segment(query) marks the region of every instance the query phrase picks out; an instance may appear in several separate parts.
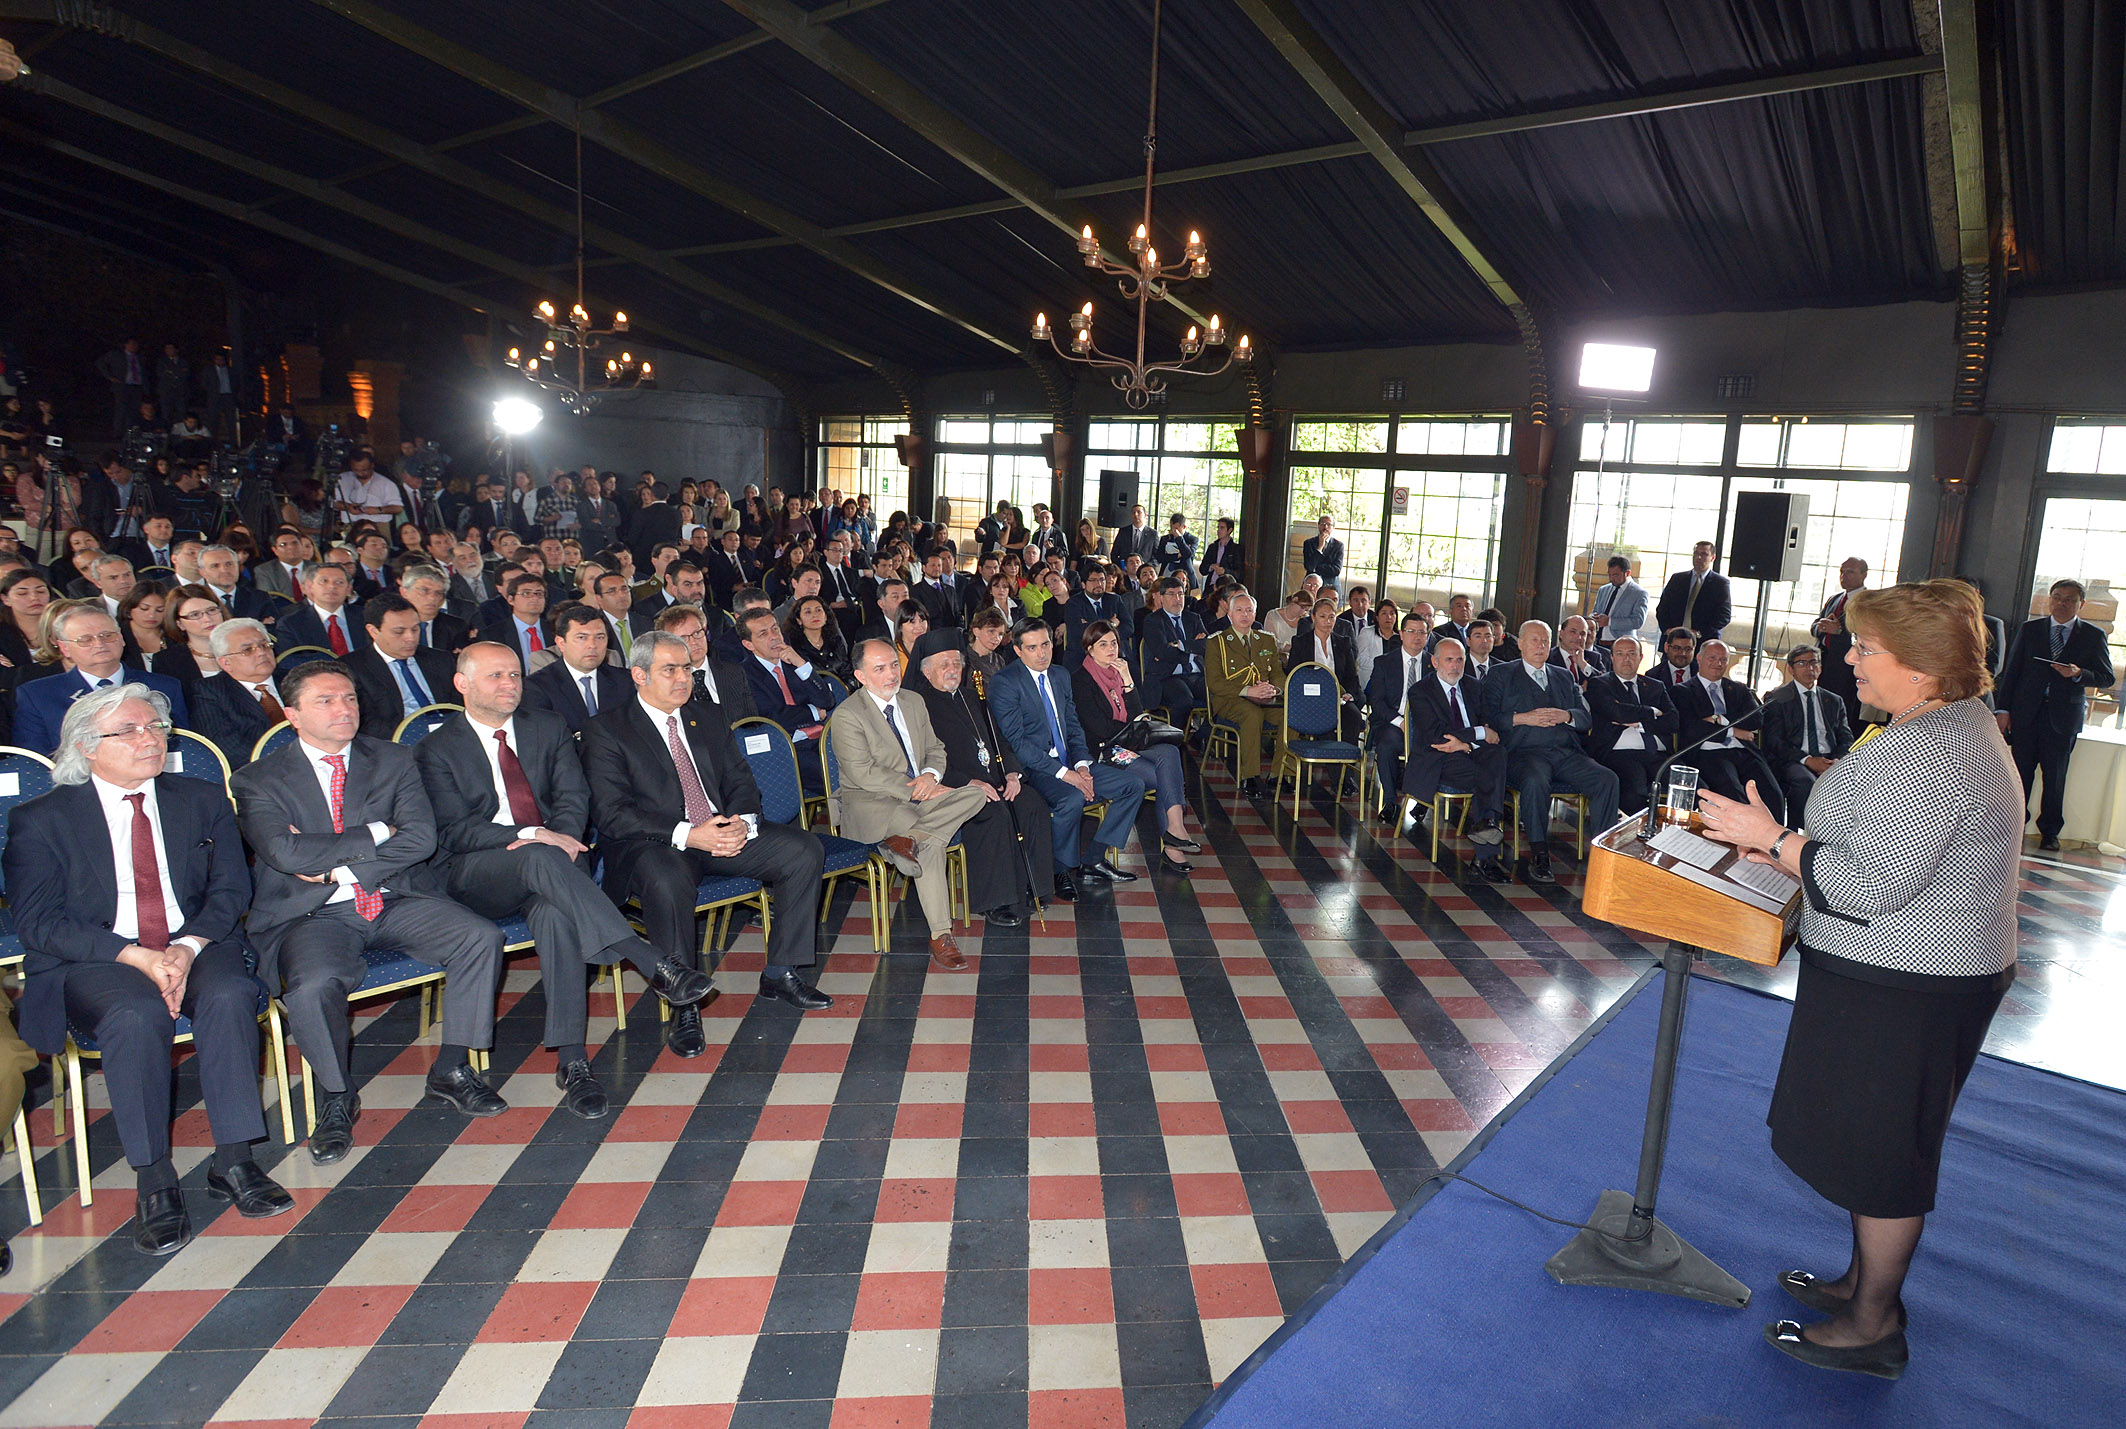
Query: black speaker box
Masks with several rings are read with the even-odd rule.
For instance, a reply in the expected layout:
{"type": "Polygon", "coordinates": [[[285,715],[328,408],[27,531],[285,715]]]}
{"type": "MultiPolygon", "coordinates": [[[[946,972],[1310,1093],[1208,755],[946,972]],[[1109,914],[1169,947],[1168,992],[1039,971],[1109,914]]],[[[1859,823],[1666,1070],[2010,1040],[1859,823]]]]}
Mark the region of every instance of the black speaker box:
{"type": "Polygon", "coordinates": [[[1738,492],[1735,515],[1726,562],[1726,574],[1731,578],[1790,583],[1800,578],[1810,499],[1804,494],[1781,492],[1738,492]]]}
{"type": "Polygon", "coordinates": [[[1137,504],[1138,475],[1135,471],[1103,469],[1100,473],[1100,489],[1096,525],[1119,529],[1130,525],[1132,508],[1137,504]]]}

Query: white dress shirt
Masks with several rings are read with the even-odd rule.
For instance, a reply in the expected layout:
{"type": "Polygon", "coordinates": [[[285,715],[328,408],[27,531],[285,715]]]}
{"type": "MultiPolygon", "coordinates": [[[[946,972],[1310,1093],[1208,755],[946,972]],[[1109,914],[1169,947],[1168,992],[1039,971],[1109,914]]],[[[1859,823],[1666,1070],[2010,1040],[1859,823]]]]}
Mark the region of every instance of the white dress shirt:
{"type": "MultiPolygon", "coordinates": [[[[298,744],[317,778],[328,810],[331,806],[334,771],[324,761],[326,753],[298,736],[298,744]]],[[[330,870],[328,876],[337,886],[327,900],[328,905],[345,902],[352,899],[357,878],[346,865],[341,865],[330,870]]],[[[382,821],[372,821],[365,825],[375,844],[380,848],[392,835],[392,828],[382,821]]],[[[346,779],[351,782],[354,770],[354,757],[351,743],[339,752],[345,771],[346,779]]]]}
{"type": "MultiPolygon", "coordinates": [[[[1403,728],[1409,690],[1423,679],[1425,674],[1422,654],[1413,656],[1402,650],[1399,643],[1393,657],[1402,663],[1403,676],[1401,686],[1403,692],[1396,715],[1390,722],[1393,727],[1403,728]]],[[[1381,658],[1390,658],[1384,654],[1381,658]]]]}
{"type": "MultiPolygon", "coordinates": [[[[128,790],[91,775],[90,782],[104,811],[111,841],[117,893],[116,911],[110,930],[130,943],[138,942],[139,923],[134,876],[133,839],[133,807],[127,800],[132,793],[146,793],[143,806],[152,831],[156,861],[163,897],[166,928],[174,932],[185,924],[185,916],[176,900],[159,813],[155,783],[150,779],[137,790],[128,790]]],[[[188,944],[195,957],[205,948],[206,939],[196,936],[173,938],[171,942],[188,944]]]]}
{"type": "MultiPolygon", "coordinates": [[[[505,826],[514,826],[514,818],[509,795],[499,760],[500,749],[495,739],[497,729],[481,722],[467,712],[468,723],[481,744],[488,763],[492,783],[497,799],[497,812],[491,822],[505,826]]],[[[512,716],[498,728],[506,737],[512,751],[517,753],[521,764],[522,755],[518,745],[512,716]]],[[[541,826],[515,826],[516,837],[520,839],[533,838],[541,826]]]]}
{"type": "MultiPolygon", "coordinates": [[[[1623,728],[1613,748],[1621,750],[1645,751],[1651,747],[1642,723],[1634,722],[1623,728]]],[[[1619,682],[1628,697],[1634,700],[1640,700],[1636,677],[1629,679],[1619,676],[1619,682]]]]}
{"type": "Polygon", "coordinates": [[[309,602],[325,631],[327,648],[330,644],[330,632],[333,620],[339,621],[342,633],[347,642],[350,652],[354,649],[352,622],[347,613],[347,608],[344,604],[338,610],[328,611],[314,602],[309,602]]]}
{"type": "MultiPolygon", "coordinates": [[[[638,694],[638,706],[650,721],[669,753],[671,745],[668,721],[678,717],[678,711],[668,713],[658,709],[638,694]]],[[[680,722],[679,748],[693,768],[713,813],[721,813],[698,763],[694,760],[683,718],[680,722]]],[[[674,848],[685,849],[693,825],[682,819],[674,828],[671,841],[674,848]]],[[[745,822],[748,842],[758,836],[758,816],[753,814],[738,815],[745,822]]]]}
{"type": "MultiPolygon", "coordinates": [[[[916,753],[912,744],[912,737],[907,725],[905,712],[898,695],[892,700],[881,699],[876,693],[866,688],[865,692],[880,711],[882,718],[889,705],[895,708],[894,718],[888,721],[888,728],[895,733],[904,750],[908,767],[918,768],[916,753]]],[[[930,766],[921,766],[918,773],[941,779],[942,771],[930,766]]]]}

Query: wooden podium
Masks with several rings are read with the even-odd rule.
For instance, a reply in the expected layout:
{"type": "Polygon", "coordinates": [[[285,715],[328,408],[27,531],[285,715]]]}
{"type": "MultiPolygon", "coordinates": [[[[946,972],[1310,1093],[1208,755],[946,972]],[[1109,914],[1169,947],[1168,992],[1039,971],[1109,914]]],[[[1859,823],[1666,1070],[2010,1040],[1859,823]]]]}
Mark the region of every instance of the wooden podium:
{"type": "Polygon", "coordinates": [[[1750,1290],[1660,1222],[1655,1215],[1692,965],[1709,949],[1765,966],[1776,966],[1794,937],[1802,894],[1798,886],[1783,902],[1726,879],[1736,856],[1732,851],[1710,869],[1700,869],[1648,846],[1640,837],[1641,819],[1632,815],[1600,835],[1591,845],[1583,906],[1589,915],[1630,930],[1670,939],[1663,953],[1664,989],[1636,1191],[1604,1190],[1588,1225],[1545,1264],[1560,1284],[1653,1290],[1737,1308],[1748,1305],[1750,1290]]]}

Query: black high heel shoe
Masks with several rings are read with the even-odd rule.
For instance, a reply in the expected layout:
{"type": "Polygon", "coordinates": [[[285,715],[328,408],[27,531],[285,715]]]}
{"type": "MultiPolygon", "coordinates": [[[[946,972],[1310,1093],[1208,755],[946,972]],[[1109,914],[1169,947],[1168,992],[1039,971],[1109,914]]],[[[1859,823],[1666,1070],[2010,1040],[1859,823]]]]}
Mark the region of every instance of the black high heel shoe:
{"type": "Polygon", "coordinates": [[[1906,1333],[1902,1328],[1874,1343],[1859,1346],[1837,1347],[1820,1345],[1805,1338],[1799,1322],[1783,1320],[1765,1326],[1764,1337],[1773,1347],[1795,1359],[1815,1367],[1864,1374],[1893,1381],[1899,1379],[1907,1368],[1909,1355],[1906,1333]]]}
{"type": "Polygon", "coordinates": [[[1152,861],[1152,866],[1170,875],[1180,878],[1186,878],[1193,874],[1193,865],[1185,861],[1176,860],[1162,855],[1162,857],[1152,861]]]}

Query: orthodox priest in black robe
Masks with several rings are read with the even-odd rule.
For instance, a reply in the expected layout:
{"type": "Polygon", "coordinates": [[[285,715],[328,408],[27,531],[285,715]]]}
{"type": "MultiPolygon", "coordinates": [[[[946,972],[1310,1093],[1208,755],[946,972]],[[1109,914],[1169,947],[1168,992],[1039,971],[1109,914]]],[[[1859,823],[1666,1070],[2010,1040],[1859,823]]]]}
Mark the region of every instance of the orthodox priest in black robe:
{"type": "Polygon", "coordinates": [[[966,656],[957,629],[936,629],[918,638],[903,685],[923,698],[933,729],[948,753],[942,782],[953,789],[980,782],[998,795],[960,828],[966,847],[970,907],[998,927],[1018,927],[1033,896],[1029,869],[1051,869],[1051,814],[1038,793],[1024,784],[1018,760],[998,734],[985,702],[964,678],[966,656]]]}

